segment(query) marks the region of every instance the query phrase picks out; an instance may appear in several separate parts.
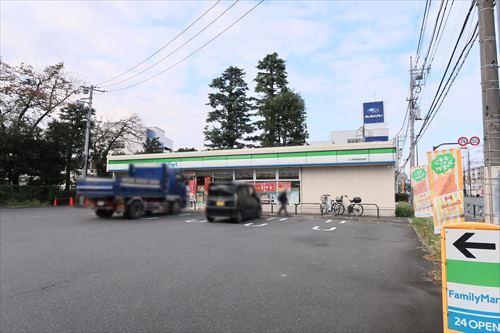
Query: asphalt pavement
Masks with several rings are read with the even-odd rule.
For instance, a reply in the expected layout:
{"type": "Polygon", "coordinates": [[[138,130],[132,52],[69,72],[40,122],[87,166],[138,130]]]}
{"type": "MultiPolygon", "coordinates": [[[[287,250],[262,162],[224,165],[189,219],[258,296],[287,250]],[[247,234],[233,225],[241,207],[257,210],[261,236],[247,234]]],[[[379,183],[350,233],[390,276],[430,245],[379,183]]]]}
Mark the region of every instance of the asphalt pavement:
{"type": "Polygon", "coordinates": [[[226,221],[210,223],[200,213],[185,213],[179,216],[154,216],[138,220],[128,220],[121,218],[99,219],[85,208],[37,208],[33,209],[1,209],[0,217],[0,332],[330,332],[430,332],[442,330],[440,288],[424,279],[431,265],[424,260],[416,234],[407,223],[356,221],[308,216],[281,218],[268,216],[237,225],[226,221]]]}

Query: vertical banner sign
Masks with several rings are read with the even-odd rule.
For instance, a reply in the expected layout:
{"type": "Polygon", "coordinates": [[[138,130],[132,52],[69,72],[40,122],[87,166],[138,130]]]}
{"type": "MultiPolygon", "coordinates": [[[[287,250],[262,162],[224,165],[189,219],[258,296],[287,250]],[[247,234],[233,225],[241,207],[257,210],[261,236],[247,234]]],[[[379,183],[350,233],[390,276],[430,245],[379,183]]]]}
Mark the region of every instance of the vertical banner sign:
{"type": "Polygon", "coordinates": [[[197,180],[195,176],[194,178],[189,180],[189,185],[190,199],[192,199],[194,200],[196,196],[197,184],[197,180]]]}
{"type": "Polygon", "coordinates": [[[460,149],[449,149],[447,150],[435,151],[427,153],[429,167],[428,168],[428,173],[431,195],[432,207],[435,233],[439,233],[442,226],[446,223],[460,223],[464,222],[464,206],[463,179],[460,149]]]}
{"type": "Polygon", "coordinates": [[[441,234],[442,273],[443,319],[444,331],[475,333],[483,332],[500,333],[500,227],[495,225],[480,223],[459,223],[461,224],[444,225],[441,234]]]}
{"type": "Polygon", "coordinates": [[[432,216],[432,206],[430,186],[429,187],[428,166],[419,166],[411,169],[411,182],[414,194],[413,199],[414,208],[415,212],[415,216],[420,217],[428,217],[432,216]]]}

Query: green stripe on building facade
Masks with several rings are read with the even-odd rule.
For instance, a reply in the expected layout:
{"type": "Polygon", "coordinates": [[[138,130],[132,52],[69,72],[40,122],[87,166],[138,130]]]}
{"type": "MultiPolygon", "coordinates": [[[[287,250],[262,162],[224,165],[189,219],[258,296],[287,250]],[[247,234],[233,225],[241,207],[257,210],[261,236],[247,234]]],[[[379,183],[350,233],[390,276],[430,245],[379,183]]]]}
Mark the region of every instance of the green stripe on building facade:
{"type": "Polygon", "coordinates": [[[471,285],[495,287],[500,287],[500,264],[496,263],[466,261],[450,259],[446,259],[447,281],[451,282],[471,285]]]}
{"type": "Polygon", "coordinates": [[[108,164],[121,164],[144,163],[182,162],[195,162],[207,160],[227,160],[246,159],[269,158],[285,158],[308,157],[306,156],[314,157],[323,156],[348,155],[371,154],[390,154],[395,153],[395,149],[391,148],[378,148],[376,149],[343,150],[333,151],[324,151],[302,152],[281,153],[265,154],[260,154],[228,155],[202,156],[197,157],[167,158],[128,159],[124,160],[109,160],[108,164]]]}

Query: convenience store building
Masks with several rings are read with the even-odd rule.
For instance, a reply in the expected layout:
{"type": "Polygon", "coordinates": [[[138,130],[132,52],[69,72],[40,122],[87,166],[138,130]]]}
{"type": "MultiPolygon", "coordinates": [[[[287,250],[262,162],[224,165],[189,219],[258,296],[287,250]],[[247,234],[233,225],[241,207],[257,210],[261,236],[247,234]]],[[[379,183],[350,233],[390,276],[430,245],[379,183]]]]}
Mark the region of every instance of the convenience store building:
{"type": "MultiPolygon", "coordinates": [[[[109,156],[107,166],[109,172],[118,173],[127,171],[129,164],[148,166],[157,166],[163,163],[183,170],[190,180],[189,184],[191,193],[196,193],[197,202],[203,202],[209,182],[218,181],[239,181],[252,183],[260,196],[264,209],[269,209],[268,205],[271,201],[276,202],[278,193],[283,190],[288,191],[290,204],[304,203],[297,208],[299,212],[319,213],[319,207],[308,203],[319,203],[321,195],[329,193],[332,197],[344,195],[361,197],[364,203],[374,203],[380,205],[382,216],[393,216],[395,207],[395,173],[396,151],[393,141],[383,142],[355,143],[342,145],[330,144],[318,146],[298,146],[244,149],[202,151],[192,152],[109,156]]],[[[365,214],[375,215],[373,207],[365,206],[365,214]]]]}

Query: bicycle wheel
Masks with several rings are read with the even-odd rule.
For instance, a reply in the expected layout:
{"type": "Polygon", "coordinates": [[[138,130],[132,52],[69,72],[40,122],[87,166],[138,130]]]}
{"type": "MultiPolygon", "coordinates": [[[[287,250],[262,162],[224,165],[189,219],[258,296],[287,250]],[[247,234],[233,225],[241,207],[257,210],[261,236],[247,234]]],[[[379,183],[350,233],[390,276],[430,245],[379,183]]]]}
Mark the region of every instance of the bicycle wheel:
{"type": "Polygon", "coordinates": [[[335,203],[333,206],[333,213],[336,215],[341,215],[343,214],[345,209],[343,205],[339,203],[335,203]]]}
{"type": "Polygon", "coordinates": [[[325,215],[327,210],[327,209],[326,205],[322,204],[321,203],[320,208],[321,216],[325,215]]]}
{"type": "Polygon", "coordinates": [[[352,204],[352,214],[356,216],[360,216],[362,215],[364,210],[363,206],[362,206],[358,204],[354,204],[353,206],[352,204]]]}

